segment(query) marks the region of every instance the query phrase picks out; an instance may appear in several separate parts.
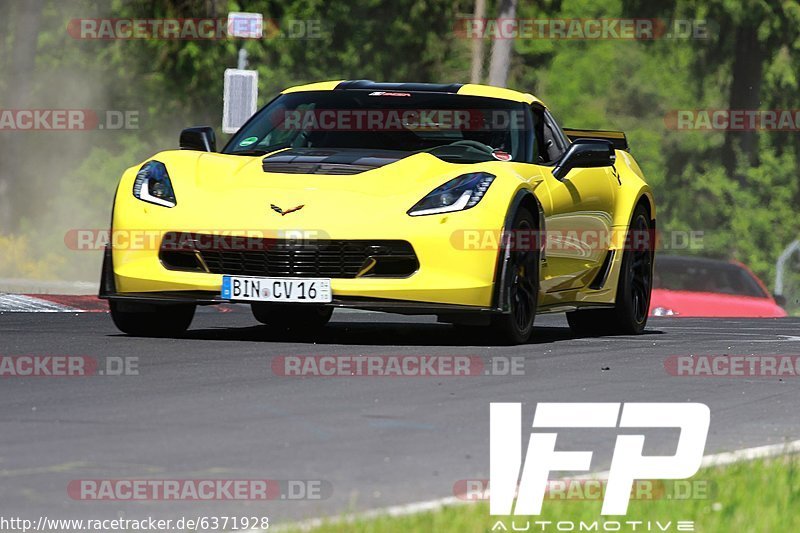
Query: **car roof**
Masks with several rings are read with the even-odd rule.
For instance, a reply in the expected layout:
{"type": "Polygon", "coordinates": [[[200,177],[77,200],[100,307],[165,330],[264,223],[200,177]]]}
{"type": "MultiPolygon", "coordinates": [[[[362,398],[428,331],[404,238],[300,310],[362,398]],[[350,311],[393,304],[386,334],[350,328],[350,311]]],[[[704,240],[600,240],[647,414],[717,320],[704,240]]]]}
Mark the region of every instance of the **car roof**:
{"type": "Polygon", "coordinates": [[[501,99],[531,104],[537,104],[545,107],[544,103],[532,94],[519,92],[511,89],[478,84],[467,84],[453,83],[449,84],[377,82],[369,80],[332,80],[291,87],[285,90],[281,94],[310,91],[357,90],[417,92],[428,92],[474,96],[501,99]]]}

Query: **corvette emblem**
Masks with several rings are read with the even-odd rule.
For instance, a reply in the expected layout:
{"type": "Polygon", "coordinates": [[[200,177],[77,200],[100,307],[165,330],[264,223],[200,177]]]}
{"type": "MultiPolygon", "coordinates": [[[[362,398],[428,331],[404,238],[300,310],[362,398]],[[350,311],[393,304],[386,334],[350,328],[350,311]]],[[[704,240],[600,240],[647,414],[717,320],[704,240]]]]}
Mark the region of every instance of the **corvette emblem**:
{"type": "Polygon", "coordinates": [[[270,206],[272,210],[284,216],[288,214],[293,212],[298,211],[304,207],[304,205],[299,205],[295,207],[285,210],[285,211],[278,206],[274,204],[271,204],[270,206]]]}

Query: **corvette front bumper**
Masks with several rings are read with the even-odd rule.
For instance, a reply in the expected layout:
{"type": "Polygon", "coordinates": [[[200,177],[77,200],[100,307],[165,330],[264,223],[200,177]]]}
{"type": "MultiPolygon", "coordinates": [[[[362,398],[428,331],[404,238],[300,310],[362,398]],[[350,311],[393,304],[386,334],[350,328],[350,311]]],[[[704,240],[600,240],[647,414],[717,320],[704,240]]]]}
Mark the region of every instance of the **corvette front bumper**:
{"type": "MultiPolygon", "coordinates": [[[[490,309],[492,305],[495,272],[497,265],[498,250],[460,250],[442,237],[420,237],[412,242],[419,266],[415,272],[405,277],[376,277],[330,278],[334,301],[329,305],[369,309],[435,313],[439,310],[473,310],[490,309]]],[[[101,298],[174,302],[194,302],[200,304],[216,304],[230,301],[221,298],[222,273],[180,271],[167,268],[159,257],[158,250],[108,249],[104,262],[104,278],[100,294],[101,298]]],[[[265,273],[263,277],[276,277],[265,273]]]]}

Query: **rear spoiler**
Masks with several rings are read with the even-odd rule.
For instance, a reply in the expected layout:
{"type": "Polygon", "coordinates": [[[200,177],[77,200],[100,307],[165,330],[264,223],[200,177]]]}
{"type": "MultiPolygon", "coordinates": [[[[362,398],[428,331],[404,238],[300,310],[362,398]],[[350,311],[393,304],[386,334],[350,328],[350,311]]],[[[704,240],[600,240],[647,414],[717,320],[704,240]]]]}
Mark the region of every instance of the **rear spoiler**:
{"type": "Polygon", "coordinates": [[[583,129],[570,129],[568,128],[563,130],[570,140],[571,141],[581,138],[587,138],[604,139],[613,143],[614,149],[628,151],[628,144],[626,136],[624,132],[618,131],[593,130],[583,129]]]}

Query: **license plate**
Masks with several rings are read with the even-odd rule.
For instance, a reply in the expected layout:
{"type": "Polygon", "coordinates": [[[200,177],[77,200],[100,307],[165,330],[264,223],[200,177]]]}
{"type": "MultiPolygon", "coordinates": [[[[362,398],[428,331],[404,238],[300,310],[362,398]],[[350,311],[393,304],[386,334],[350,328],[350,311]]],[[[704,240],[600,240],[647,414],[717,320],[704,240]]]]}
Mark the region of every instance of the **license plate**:
{"type": "Polygon", "coordinates": [[[308,303],[328,303],[332,301],[332,294],[330,284],[330,279],[322,278],[270,278],[230,276],[225,275],[223,278],[222,291],[221,295],[223,299],[235,300],[281,302],[308,303]]]}

